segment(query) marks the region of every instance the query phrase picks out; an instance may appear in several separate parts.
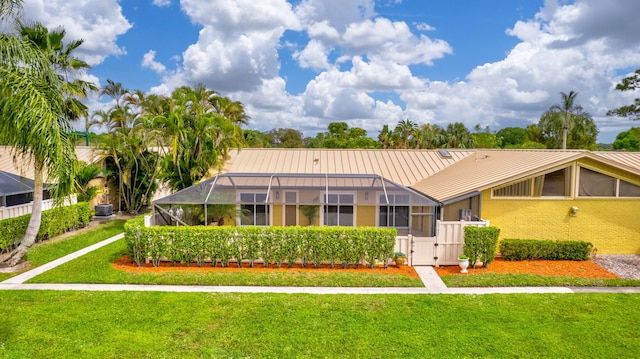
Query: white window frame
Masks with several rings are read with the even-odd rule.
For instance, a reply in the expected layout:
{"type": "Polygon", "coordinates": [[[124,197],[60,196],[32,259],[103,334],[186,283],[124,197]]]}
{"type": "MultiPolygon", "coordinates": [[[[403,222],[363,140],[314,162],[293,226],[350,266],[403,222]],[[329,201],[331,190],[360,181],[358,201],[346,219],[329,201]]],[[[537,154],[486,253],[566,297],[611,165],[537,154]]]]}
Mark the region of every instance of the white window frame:
{"type": "MultiPolygon", "coordinates": [[[[411,198],[409,194],[403,193],[376,192],[376,226],[384,228],[394,228],[407,229],[411,228],[411,215],[412,217],[411,208],[411,198]],[[407,220],[407,226],[395,226],[395,207],[408,207],[407,220]],[[392,219],[393,217],[393,226],[388,224],[384,226],[380,223],[381,209],[383,207],[389,208],[393,207],[394,209],[392,219]],[[403,203],[397,204],[395,201],[395,197],[400,195],[409,197],[409,201],[405,204],[403,203]],[[389,200],[389,204],[380,201],[380,197],[386,195],[389,200]]],[[[387,213],[387,220],[389,220],[389,213],[387,213]]]]}
{"type": "Polygon", "coordinates": [[[640,186],[638,183],[627,178],[621,178],[621,176],[615,174],[609,171],[593,166],[586,164],[580,164],[577,166],[576,181],[576,197],[584,199],[629,199],[634,200],[640,199],[640,197],[621,197],[619,192],[620,188],[620,181],[624,181],[629,183],[633,185],[640,186]],[[615,196],[579,196],[580,174],[580,168],[584,168],[592,171],[615,179],[615,196]]]}
{"type": "Polygon", "coordinates": [[[260,227],[270,226],[273,220],[272,217],[272,209],[270,204],[263,202],[265,201],[257,202],[255,198],[257,194],[258,195],[264,195],[266,200],[266,193],[258,192],[239,192],[237,197],[239,205],[237,209],[242,210],[242,206],[247,205],[253,205],[254,207],[252,220],[253,224],[242,224],[242,216],[240,215],[237,216],[236,223],[240,226],[262,226],[260,227]],[[256,224],[256,205],[265,205],[266,224],[256,224]],[[253,195],[255,201],[251,202],[242,202],[242,195],[253,195]]]}
{"type": "Polygon", "coordinates": [[[337,226],[343,226],[343,224],[340,224],[340,212],[339,208],[342,206],[351,206],[353,209],[353,222],[350,226],[354,227],[357,226],[357,192],[353,191],[331,191],[327,192],[322,190],[321,195],[321,218],[320,218],[322,226],[331,226],[327,224],[326,225],[325,220],[326,206],[338,206],[338,222],[337,226]],[[327,199],[327,195],[351,195],[353,199],[353,203],[346,204],[336,203],[326,203],[327,199]]]}
{"type": "Polygon", "coordinates": [[[490,189],[490,198],[493,200],[570,200],[577,196],[577,189],[579,167],[574,164],[565,164],[547,170],[543,172],[517,179],[498,186],[495,186],[490,189]],[[533,193],[533,186],[535,186],[535,178],[544,175],[555,172],[563,169],[568,169],[568,172],[574,180],[570,182],[569,191],[570,193],[566,196],[542,196],[536,197],[532,196],[497,196],[493,194],[495,190],[510,186],[523,181],[531,180],[531,193],[533,193]]]}

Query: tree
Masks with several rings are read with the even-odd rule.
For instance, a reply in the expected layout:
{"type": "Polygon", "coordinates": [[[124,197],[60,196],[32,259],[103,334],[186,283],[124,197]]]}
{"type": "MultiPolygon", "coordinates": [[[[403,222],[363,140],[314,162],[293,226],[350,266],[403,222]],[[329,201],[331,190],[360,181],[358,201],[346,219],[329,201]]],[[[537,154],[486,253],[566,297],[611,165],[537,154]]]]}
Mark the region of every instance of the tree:
{"type": "MultiPolygon", "coordinates": [[[[107,85],[99,93],[114,98],[114,106],[106,111],[93,114],[100,118],[109,131],[104,137],[98,146],[109,173],[107,180],[118,188],[118,207],[119,211],[125,210],[134,214],[147,204],[157,187],[156,181],[159,173],[160,155],[157,151],[152,151],[148,148],[160,143],[158,131],[153,130],[152,122],[149,116],[145,117],[147,109],[144,104],[154,102],[138,91],[132,92],[124,88],[122,84],[107,80],[107,85]]],[[[160,150],[164,147],[158,146],[160,150]]]]}
{"type": "Polygon", "coordinates": [[[445,134],[443,129],[437,125],[433,124],[424,124],[419,127],[417,134],[417,148],[424,149],[434,149],[444,147],[446,142],[445,134]]]}
{"type": "Polygon", "coordinates": [[[502,148],[520,148],[520,146],[526,142],[528,138],[526,130],[524,128],[516,127],[507,127],[497,131],[496,136],[498,141],[501,145],[502,148]]]}
{"type": "Polygon", "coordinates": [[[633,151],[640,151],[640,127],[634,127],[627,131],[624,131],[618,134],[612,146],[614,150],[633,151]]]}
{"type": "Polygon", "coordinates": [[[562,92],[563,102],[561,105],[555,105],[543,114],[537,126],[540,131],[541,138],[540,142],[544,144],[547,148],[554,148],[595,149],[598,130],[590,114],[584,112],[581,106],[575,104],[576,93],[572,91],[567,95],[562,92]]]}
{"type": "MultiPolygon", "coordinates": [[[[584,112],[582,107],[574,102],[578,94],[572,90],[567,94],[561,91],[562,103],[554,105],[543,115],[543,117],[547,116],[545,121],[555,121],[559,118],[561,119],[562,143],[562,149],[567,149],[567,139],[569,130],[573,125],[572,120],[574,120],[578,117],[590,116],[584,112]]],[[[555,124],[551,124],[553,131],[555,131],[555,124]]],[[[554,146],[553,148],[558,148],[554,146]]]]}
{"type": "Polygon", "coordinates": [[[499,142],[496,134],[490,132],[488,125],[484,130],[478,124],[474,127],[475,132],[472,135],[474,139],[475,143],[475,147],[480,148],[499,148],[499,142]]]}
{"type": "Polygon", "coordinates": [[[229,151],[234,148],[241,148],[244,140],[244,135],[240,125],[248,118],[244,113],[244,109],[240,103],[236,103],[218,95],[215,91],[206,89],[203,85],[198,85],[193,88],[185,86],[175,90],[170,98],[165,98],[164,113],[158,115],[152,114],[147,115],[162,138],[162,143],[169,148],[169,153],[164,156],[162,163],[162,177],[172,188],[177,190],[186,188],[196,183],[206,176],[212,168],[222,166],[229,151]],[[225,111],[218,109],[219,104],[225,104],[225,111]]]}
{"type": "Polygon", "coordinates": [[[417,134],[419,130],[418,124],[409,120],[410,119],[406,119],[398,122],[398,123],[394,129],[393,133],[395,141],[395,148],[401,149],[416,148],[417,146],[417,134]]]}
{"type": "Polygon", "coordinates": [[[331,122],[328,126],[328,132],[321,132],[317,134],[315,138],[309,139],[307,143],[307,147],[312,148],[376,148],[376,142],[367,136],[366,130],[356,127],[350,128],[346,122],[331,122]]]}
{"type": "Polygon", "coordinates": [[[444,147],[451,148],[475,148],[475,140],[470,131],[466,127],[463,123],[457,122],[448,125],[444,132],[444,137],[446,142],[444,147]]]}
{"type": "Polygon", "coordinates": [[[303,137],[301,132],[297,130],[289,128],[277,128],[279,129],[274,129],[267,132],[270,144],[275,147],[284,148],[303,148],[304,144],[303,137]]]}
{"type": "MultiPolygon", "coordinates": [[[[613,115],[623,117],[629,117],[635,120],[640,120],[640,98],[635,98],[634,103],[629,105],[618,108],[607,112],[607,115],[611,116],[613,115]]],[[[634,72],[636,73],[624,78],[616,87],[616,90],[623,91],[634,91],[640,88],[640,68],[634,72]]]]}
{"type": "MultiPolygon", "coordinates": [[[[268,133],[266,133],[256,130],[243,130],[244,143],[244,147],[249,148],[268,148],[272,147],[272,142],[271,138],[268,133]]],[[[303,145],[304,148],[304,142],[303,145]]]]}
{"type": "MultiPolygon", "coordinates": [[[[0,105],[0,140],[14,147],[14,155],[29,159],[34,165],[34,189],[32,213],[25,235],[16,249],[2,258],[2,262],[13,266],[23,258],[27,250],[34,242],[40,227],[42,211],[44,172],[57,182],[53,192],[55,197],[61,198],[71,192],[74,167],[75,155],[71,124],[71,119],[77,108],[70,106],[78,103],[69,100],[82,95],[72,83],[65,81],[62,71],[68,73],[73,72],[74,68],[62,68],[67,64],[75,63],[67,47],[63,46],[60,38],[60,47],[45,46],[36,39],[46,39],[45,33],[42,37],[0,34],[0,105]]],[[[2,1],[0,12],[4,18],[21,1],[2,1]]],[[[35,26],[42,32],[45,27],[35,26]]]]}

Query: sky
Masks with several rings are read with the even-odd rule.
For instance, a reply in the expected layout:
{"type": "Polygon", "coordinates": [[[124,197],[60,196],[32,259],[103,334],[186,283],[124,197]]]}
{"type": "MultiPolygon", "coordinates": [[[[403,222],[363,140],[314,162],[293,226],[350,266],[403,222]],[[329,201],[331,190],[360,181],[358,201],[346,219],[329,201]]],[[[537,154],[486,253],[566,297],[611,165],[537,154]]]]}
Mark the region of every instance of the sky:
{"type": "MultiPolygon", "coordinates": [[[[250,118],[247,128],[265,131],[276,128],[295,128],[309,137],[326,130],[329,123],[339,121],[366,129],[374,139],[386,123],[391,129],[401,120],[408,119],[419,124],[430,123],[445,127],[449,123],[462,122],[471,130],[477,125],[494,131],[511,126],[523,127],[537,122],[545,111],[562,100],[561,93],[578,92],[577,103],[590,113],[599,129],[598,142],[612,143],[618,133],[640,124],[629,119],[605,116],[608,110],[632,103],[638,92],[619,92],[614,85],[640,67],[640,0],[624,0],[289,0],[24,0],[24,16],[51,28],[63,26],[69,39],[85,40],[75,54],[93,67],[82,76],[103,87],[108,79],[121,83],[126,89],[166,95],[179,86],[200,84],[243,103],[250,118]]],[[[110,108],[109,98],[93,96],[86,101],[91,111],[110,108]]]]}

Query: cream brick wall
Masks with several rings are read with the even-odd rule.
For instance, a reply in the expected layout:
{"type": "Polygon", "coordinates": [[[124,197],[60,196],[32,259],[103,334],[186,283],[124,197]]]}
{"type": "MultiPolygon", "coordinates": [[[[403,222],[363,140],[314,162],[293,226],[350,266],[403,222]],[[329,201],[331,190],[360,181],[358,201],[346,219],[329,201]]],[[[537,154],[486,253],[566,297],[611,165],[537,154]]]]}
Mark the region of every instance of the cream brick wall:
{"type": "Polygon", "coordinates": [[[599,254],[613,253],[620,254],[640,254],[640,198],[636,199],[619,198],[613,199],[587,199],[581,198],[561,200],[545,199],[524,200],[506,199],[491,199],[490,190],[485,190],[482,195],[482,218],[490,220],[491,225],[501,229],[501,238],[561,240],[581,240],[593,243],[599,254]],[[570,216],[570,210],[571,206],[576,206],[580,209],[576,216],[570,216]]]}

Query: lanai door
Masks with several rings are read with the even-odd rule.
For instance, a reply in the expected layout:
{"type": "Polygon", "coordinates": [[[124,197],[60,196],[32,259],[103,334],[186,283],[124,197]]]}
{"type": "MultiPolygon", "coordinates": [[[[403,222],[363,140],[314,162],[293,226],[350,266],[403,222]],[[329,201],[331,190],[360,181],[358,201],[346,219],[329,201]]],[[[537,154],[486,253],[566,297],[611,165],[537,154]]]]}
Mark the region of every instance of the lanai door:
{"type": "Polygon", "coordinates": [[[285,215],[284,226],[294,226],[298,224],[297,215],[297,192],[285,192],[285,205],[284,207],[285,215]]]}

